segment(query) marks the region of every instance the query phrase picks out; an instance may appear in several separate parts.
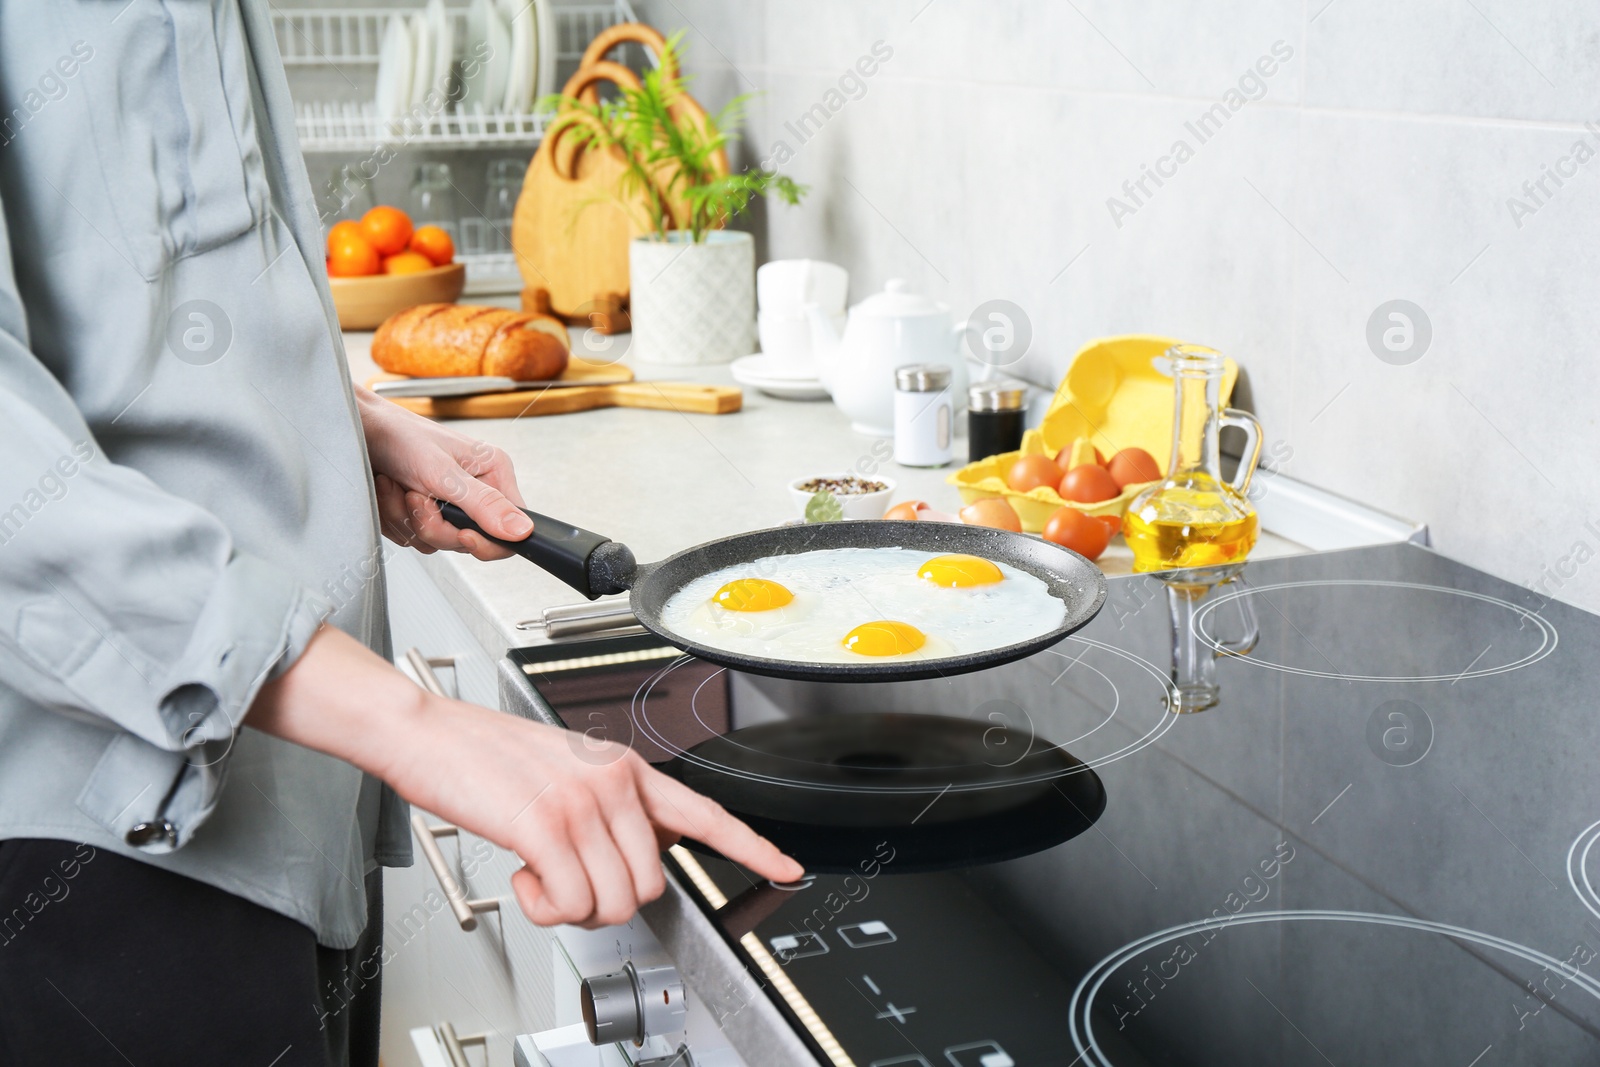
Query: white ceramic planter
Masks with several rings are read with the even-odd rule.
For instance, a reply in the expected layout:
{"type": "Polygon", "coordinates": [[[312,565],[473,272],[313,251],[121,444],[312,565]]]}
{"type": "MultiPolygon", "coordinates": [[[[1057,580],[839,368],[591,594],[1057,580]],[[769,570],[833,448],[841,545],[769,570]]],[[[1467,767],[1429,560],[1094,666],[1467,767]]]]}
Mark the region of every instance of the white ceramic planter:
{"type": "Polygon", "coordinates": [[[755,259],[752,235],[735,231],[713,231],[703,245],[690,242],[687,233],[673,231],[664,242],[648,236],[630,241],[630,316],[632,324],[631,358],[645,362],[682,365],[724,363],[751,354],[755,348],[755,259]]]}

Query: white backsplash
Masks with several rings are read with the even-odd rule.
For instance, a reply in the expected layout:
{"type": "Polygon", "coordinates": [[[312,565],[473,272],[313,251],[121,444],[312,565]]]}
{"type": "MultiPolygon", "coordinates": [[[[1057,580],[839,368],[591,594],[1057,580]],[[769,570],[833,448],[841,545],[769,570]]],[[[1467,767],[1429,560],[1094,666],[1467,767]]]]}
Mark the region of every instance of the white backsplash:
{"type": "Polygon", "coordinates": [[[1238,397],[1256,410],[1285,473],[1429,525],[1439,551],[1590,610],[1600,610],[1599,360],[1590,348],[1600,329],[1600,131],[1600,39],[1600,8],[1479,0],[1395,4],[1381,0],[1228,0],[1207,4],[1071,0],[640,0],[640,15],[667,32],[685,26],[696,95],[714,109],[736,92],[757,92],[740,163],[768,160],[781,140],[793,154],[781,168],[813,188],[801,209],[773,205],[752,220],[764,256],[837,260],[852,271],[852,301],[900,275],[965,315],[983,300],[1010,299],[1029,315],[1035,339],[1021,370],[1053,384],[1084,340],[1128,331],[1167,334],[1221,348],[1246,369],[1238,397]],[[1422,307],[1433,332],[1428,349],[1410,364],[1380,361],[1367,342],[1373,311],[1394,298],[1422,307]],[[839,79],[879,42],[893,54],[869,77],[839,79]],[[1557,166],[1575,172],[1531,195],[1522,188],[1557,166]],[[1199,128],[1200,117],[1220,101],[1228,117],[1199,128]],[[1579,140],[1597,157],[1563,164],[1579,140]],[[821,103],[802,141],[795,121],[821,103]],[[1227,111],[1225,94],[1241,87],[1242,107],[1227,111]]]}

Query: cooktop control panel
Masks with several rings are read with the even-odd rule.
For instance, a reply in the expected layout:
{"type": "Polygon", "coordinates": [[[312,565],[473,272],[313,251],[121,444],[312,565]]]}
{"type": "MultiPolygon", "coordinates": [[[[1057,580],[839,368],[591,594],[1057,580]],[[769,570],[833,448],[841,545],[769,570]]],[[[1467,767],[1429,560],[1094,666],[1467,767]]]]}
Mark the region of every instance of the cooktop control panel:
{"type": "MultiPolygon", "coordinates": [[[[794,1022],[822,1047],[847,1036],[850,1059],[859,1064],[989,1067],[1056,1063],[1064,1050],[1062,1020],[1054,1006],[1071,998],[1071,983],[956,873],[945,872],[905,878],[892,876],[894,854],[865,858],[860,874],[813,876],[777,891],[785,894],[780,909],[752,929],[767,968],[775,964],[800,991],[815,1020],[798,1004],[784,1004],[794,1022]]],[[[678,866],[696,865],[729,897],[752,892],[747,873],[724,861],[676,851],[672,860],[678,866]]]]}

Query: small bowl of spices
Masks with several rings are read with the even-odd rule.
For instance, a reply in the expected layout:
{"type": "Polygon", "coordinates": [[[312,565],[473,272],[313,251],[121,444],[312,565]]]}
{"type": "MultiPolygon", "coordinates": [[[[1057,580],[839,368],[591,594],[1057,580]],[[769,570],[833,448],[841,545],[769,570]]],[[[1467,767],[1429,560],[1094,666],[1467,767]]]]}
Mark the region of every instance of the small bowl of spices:
{"type": "Polygon", "coordinates": [[[826,521],[830,519],[880,519],[888,509],[896,482],[886,477],[864,477],[849,473],[842,473],[798,478],[790,483],[790,493],[802,518],[811,521],[826,521]]]}

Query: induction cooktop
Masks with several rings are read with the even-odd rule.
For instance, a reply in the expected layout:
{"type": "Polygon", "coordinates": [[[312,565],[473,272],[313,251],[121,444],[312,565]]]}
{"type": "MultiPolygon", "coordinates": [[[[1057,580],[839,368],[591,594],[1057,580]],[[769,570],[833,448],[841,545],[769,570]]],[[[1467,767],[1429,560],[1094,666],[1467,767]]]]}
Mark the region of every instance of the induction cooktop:
{"type": "Polygon", "coordinates": [[[1009,1067],[1013,1065],[1416,1064],[1600,1064],[1600,619],[1409,544],[1255,561],[1234,581],[1207,588],[1146,575],[1111,579],[1106,607],[1091,625],[1037,656],[979,673],[900,683],[826,685],[741,675],[681,655],[646,634],[513,651],[535,692],[576,734],[628,743],[663,770],[713,795],[799,857],[811,873],[798,885],[773,886],[686,841],[667,862],[823,1063],[864,1067],[1009,1067]]]}

